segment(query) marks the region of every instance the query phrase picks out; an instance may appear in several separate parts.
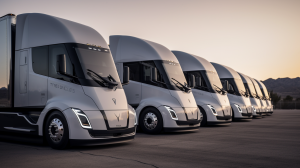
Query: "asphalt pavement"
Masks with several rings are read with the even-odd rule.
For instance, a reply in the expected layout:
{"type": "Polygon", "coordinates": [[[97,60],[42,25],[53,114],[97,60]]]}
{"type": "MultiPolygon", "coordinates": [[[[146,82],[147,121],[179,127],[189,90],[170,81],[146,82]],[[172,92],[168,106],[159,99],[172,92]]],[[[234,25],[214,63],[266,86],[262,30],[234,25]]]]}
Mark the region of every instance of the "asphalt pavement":
{"type": "Polygon", "coordinates": [[[248,122],[234,122],[229,126],[222,126],[202,127],[198,131],[189,133],[166,133],[158,135],[149,135],[141,133],[137,133],[134,141],[128,143],[102,146],[82,147],[75,147],[64,150],[55,150],[47,146],[17,142],[13,142],[8,140],[0,139],[0,168],[13,167],[19,167],[26,168],[39,167],[44,168],[49,167],[53,168],[70,167],[161,167],[253,167],[300,167],[300,110],[275,110],[273,116],[267,116],[261,119],[254,119],[248,122]]]}

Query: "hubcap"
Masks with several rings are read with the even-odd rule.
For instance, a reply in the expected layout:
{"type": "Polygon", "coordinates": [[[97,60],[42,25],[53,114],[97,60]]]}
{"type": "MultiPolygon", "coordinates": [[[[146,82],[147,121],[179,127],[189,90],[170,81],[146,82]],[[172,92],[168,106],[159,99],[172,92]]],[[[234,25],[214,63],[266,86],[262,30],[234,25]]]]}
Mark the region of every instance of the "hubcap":
{"type": "Polygon", "coordinates": [[[146,114],[144,120],[144,124],[147,129],[151,130],[155,128],[156,128],[158,121],[157,117],[154,113],[150,112],[146,114]]]}
{"type": "Polygon", "coordinates": [[[57,142],[61,141],[61,140],[63,136],[64,130],[62,122],[59,119],[55,118],[51,121],[51,122],[49,126],[49,134],[52,141],[57,142]]]}

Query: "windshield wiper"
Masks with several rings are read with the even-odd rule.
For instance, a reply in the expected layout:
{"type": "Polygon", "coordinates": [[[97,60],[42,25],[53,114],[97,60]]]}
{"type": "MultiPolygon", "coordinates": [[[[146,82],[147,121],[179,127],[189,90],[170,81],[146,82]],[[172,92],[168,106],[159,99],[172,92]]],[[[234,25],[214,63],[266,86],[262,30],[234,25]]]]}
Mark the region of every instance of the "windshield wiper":
{"type": "Polygon", "coordinates": [[[218,93],[222,92],[222,94],[225,94],[227,92],[222,88],[218,87],[217,85],[213,84],[214,86],[218,88],[220,92],[218,93]]]}
{"type": "Polygon", "coordinates": [[[178,87],[181,90],[186,92],[190,92],[191,89],[182,84],[183,84],[176,80],[176,79],[172,78],[172,80],[174,80],[174,81],[172,81],[175,84],[176,87],[178,87]],[[175,80],[177,83],[174,82],[175,80]],[[179,84],[180,86],[178,86],[179,84]],[[180,87],[181,86],[181,87],[180,87]]]}
{"type": "Polygon", "coordinates": [[[110,74],[107,78],[107,79],[99,75],[95,72],[89,69],[86,69],[89,71],[88,74],[90,76],[99,84],[104,87],[108,87],[110,89],[114,89],[117,85],[118,87],[118,83],[115,80],[110,74]],[[95,78],[93,75],[101,79],[102,81],[99,80],[95,78]],[[90,74],[94,74],[92,75],[90,74]]]}
{"type": "Polygon", "coordinates": [[[243,93],[241,94],[246,97],[248,97],[248,93],[242,90],[239,91],[243,93]]]}

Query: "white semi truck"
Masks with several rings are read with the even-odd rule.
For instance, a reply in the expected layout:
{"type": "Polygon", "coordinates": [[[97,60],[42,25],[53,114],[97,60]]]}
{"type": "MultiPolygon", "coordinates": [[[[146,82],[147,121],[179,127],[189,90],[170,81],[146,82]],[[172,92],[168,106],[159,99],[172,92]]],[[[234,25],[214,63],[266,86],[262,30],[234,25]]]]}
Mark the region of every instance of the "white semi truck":
{"type": "Polygon", "coordinates": [[[228,93],[227,95],[230,102],[231,107],[233,111],[233,117],[232,115],[233,120],[250,120],[252,119],[253,111],[248,93],[247,93],[242,80],[240,76],[236,71],[229,67],[219,64],[215,63],[211,63],[215,68],[222,82],[224,87],[228,93]]]}
{"type": "Polygon", "coordinates": [[[184,72],[186,79],[190,86],[194,86],[192,90],[194,96],[197,104],[203,116],[203,120],[201,122],[201,126],[210,125],[230,125],[232,117],[230,103],[225,90],[222,85],[219,77],[214,66],[210,62],[203,58],[195,55],[180,51],[172,51],[177,58],[184,72]]]}
{"type": "Polygon", "coordinates": [[[261,118],[262,116],[262,108],[260,100],[257,94],[254,86],[250,78],[247,76],[241,73],[238,74],[241,76],[241,77],[247,92],[249,93],[250,97],[251,104],[253,109],[253,117],[256,118],[261,118]]]}
{"type": "Polygon", "coordinates": [[[260,100],[261,104],[261,111],[263,116],[267,115],[267,103],[263,96],[263,94],[258,84],[254,78],[249,77],[253,84],[257,93],[257,98],[260,100]]]}
{"type": "Polygon", "coordinates": [[[267,110],[266,113],[267,115],[271,115],[273,112],[273,106],[271,102],[271,97],[270,99],[269,93],[267,89],[264,84],[260,81],[256,79],[255,80],[258,84],[260,88],[262,93],[263,93],[263,98],[266,102],[267,106],[267,110]]]}
{"type": "Polygon", "coordinates": [[[16,16],[11,13],[0,18],[0,86],[1,90],[0,101],[0,134],[13,133],[27,135],[35,135],[39,137],[44,137],[50,146],[60,150],[68,145],[88,145],[114,143],[118,143],[133,140],[135,136],[135,129],[136,115],[134,109],[129,106],[112,57],[106,42],[98,32],[87,26],[63,19],[43,14],[33,13],[29,13],[16,16]]]}
{"type": "Polygon", "coordinates": [[[167,132],[172,131],[187,131],[198,130],[202,117],[194,98],[193,94],[188,86],[180,65],[173,53],[165,47],[159,44],[146,40],[129,36],[115,35],[110,37],[110,48],[120,76],[123,74],[123,70],[129,67],[130,69],[130,83],[124,87],[128,103],[136,109],[138,124],[142,131],[151,134],[157,134],[163,130],[167,132]]]}

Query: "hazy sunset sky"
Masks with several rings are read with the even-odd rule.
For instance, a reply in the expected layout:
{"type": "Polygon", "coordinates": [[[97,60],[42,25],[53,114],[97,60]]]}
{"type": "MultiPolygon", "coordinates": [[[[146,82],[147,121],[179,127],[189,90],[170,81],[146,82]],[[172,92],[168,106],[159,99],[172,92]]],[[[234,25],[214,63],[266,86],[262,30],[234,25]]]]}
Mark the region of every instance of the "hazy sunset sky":
{"type": "Polygon", "coordinates": [[[240,72],[263,81],[268,78],[300,77],[300,0],[204,0],[101,0],[94,1],[84,0],[78,1],[50,0],[46,1],[40,0],[21,0],[17,1],[13,0],[0,0],[0,16],[10,13],[18,14],[25,13],[43,13],[70,20],[89,26],[95,29],[106,39],[107,43],[110,35],[130,35],[145,39],[162,44],[171,50],[178,50],[194,54],[205,58],[210,61],[226,65],[240,72]]]}

